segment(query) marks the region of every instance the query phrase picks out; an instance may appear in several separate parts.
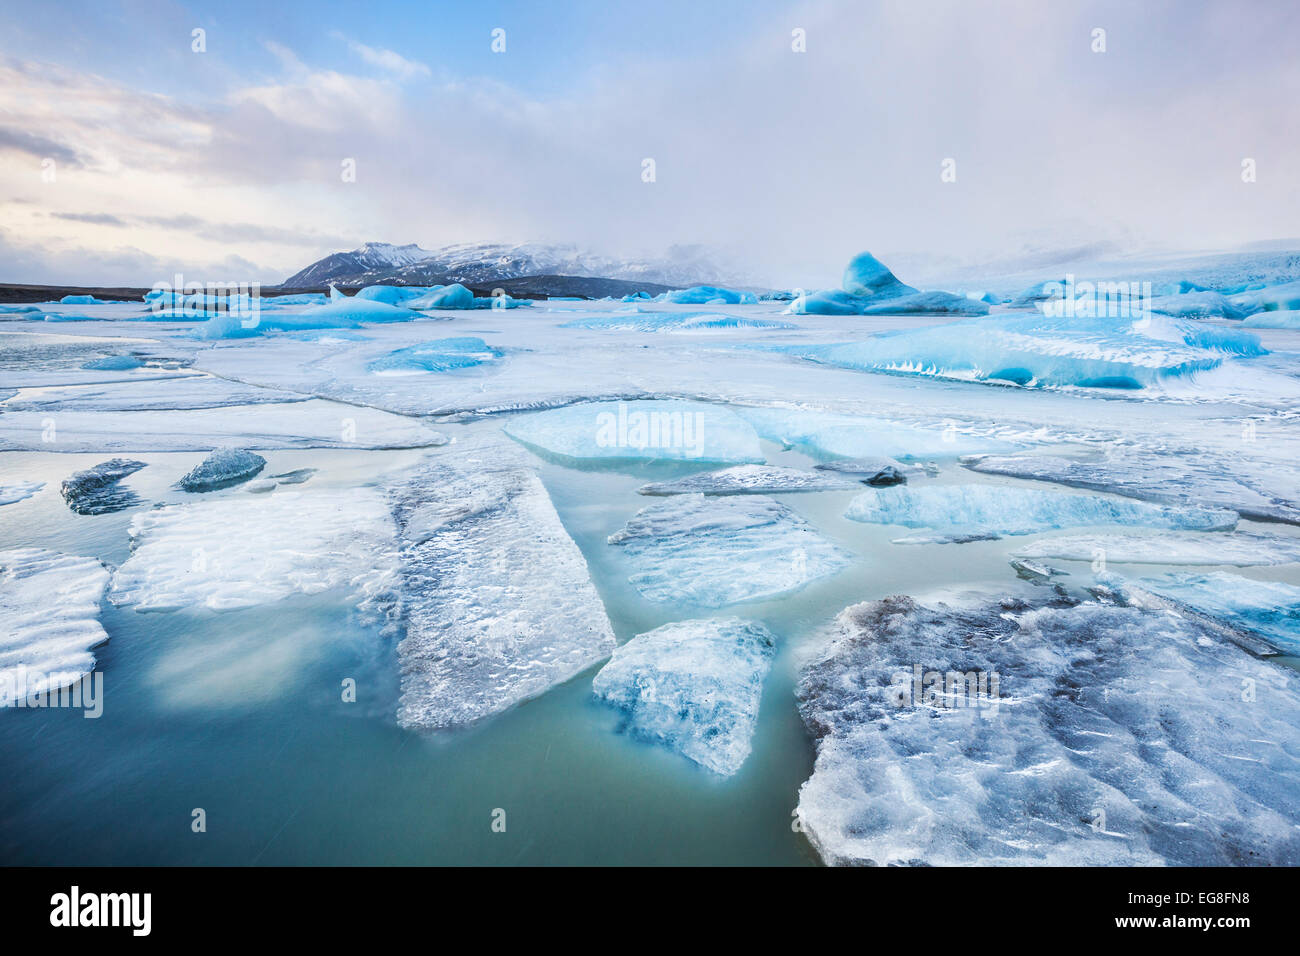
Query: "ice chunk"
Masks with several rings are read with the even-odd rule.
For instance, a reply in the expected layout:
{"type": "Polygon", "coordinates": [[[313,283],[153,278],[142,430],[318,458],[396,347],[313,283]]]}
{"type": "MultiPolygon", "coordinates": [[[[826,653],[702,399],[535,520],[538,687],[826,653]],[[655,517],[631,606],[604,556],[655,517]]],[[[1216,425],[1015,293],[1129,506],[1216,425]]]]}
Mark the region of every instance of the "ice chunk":
{"type": "Polygon", "coordinates": [[[798,815],[811,842],[827,863],[1072,865],[1243,864],[1294,865],[1300,861],[1300,793],[1291,783],[1300,773],[1300,681],[1289,671],[1261,661],[1191,620],[1135,608],[1055,602],[992,601],[928,607],[902,596],[848,608],[837,618],[837,641],[805,670],[796,689],[801,715],[818,742],[814,773],[800,790],[798,815]],[[1246,678],[1267,690],[1267,703],[1242,704],[1240,687],[1246,678]]]}
{"type": "Polygon", "coordinates": [[[955,424],[926,428],[880,418],[851,416],[800,409],[737,407],[736,411],[753,425],[761,437],[786,445],[800,445],[816,456],[831,458],[855,458],[885,456],[904,459],[952,457],[995,447],[1008,447],[1005,442],[959,434],[955,424]]]}
{"type": "Polygon", "coordinates": [[[409,300],[418,298],[437,288],[441,287],[373,285],[361,288],[353,298],[362,300],[380,302],[395,306],[403,305],[409,300]]]}
{"type": "Polygon", "coordinates": [[[799,297],[793,301],[785,314],[870,315],[942,314],[970,316],[979,316],[988,314],[988,305],[978,300],[942,291],[915,292],[901,296],[859,297],[842,290],[826,290],[799,297]]]}
{"type": "Polygon", "coordinates": [[[816,469],[852,476],[863,483],[873,486],[889,486],[905,482],[908,468],[890,457],[872,456],[836,460],[815,465],[816,469]]]}
{"type": "Polygon", "coordinates": [[[1237,574],[1214,572],[1210,573],[1179,573],[1138,581],[1140,586],[1161,595],[1178,601],[1198,611],[1253,630],[1276,643],[1289,654],[1300,656],[1300,587],[1279,582],[1253,580],[1237,574]]]}
{"type": "Polygon", "coordinates": [[[670,497],[640,510],[622,529],[609,537],[609,543],[622,548],[636,570],[628,579],[649,601],[716,607],[769,598],[799,590],[813,580],[836,573],[848,565],[852,554],[825,539],[787,506],[763,496],[709,498],[703,495],[690,494],[670,497]]]}
{"type": "Polygon", "coordinates": [[[109,598],[115,605],[135,607],[140,612],[195,607],[225,610],[269,604],[297,594],[330,594],[387,613],[396,587],[396,555],[393,545],[393,524],[386,499],[379,491],[358,488],[345,490],[279,491],[269,496],[228,496],[163,507],[135,514],[130,525],[132,554],[114,575],[109,598]]]}
{"type": "Polygon", "coordinates": [[[671,481],[651,483],[638,488],[638,494],[656,496],[698,493],[709,495],[760,494],[846,490],[860,488],[858,482],[830,475],[822,475],[794,468],[750,464],[697,474],[671,481]]]}
{"type": "Polygon", "coordinates": [[[314,468],[303,468],[276,475],[249,481],[245,486],[245,490],[254,493],[264,493],[269,492],[282,485],[293,485],[305,483],[318,470],[314,468]]]}
{"type": "Polygon", "coordinates": [[[878,296],[895,298],[916,293],[917,289],[903,283],[882,263],[868,252],[862,252],[855,256],[846,267],[842,281],[842,289],[850,295],[862,297],[871,297],[878,296]]]}
{"type": "Polygon", "coordinates": [[[8,402],[5,411],[63,412],[70,411],[132,411],[198,409],[238,405],[269,404],[306,401],[310,396],[274,389],[261,388],[204,375],[188,375],[178,378],[103,383],[93,385],[53,386],[8,402]]]}
{"type": "Polygon", "coordinates": [[[1064,575],[1068,577],[1068,572],[1046,565],[1026,559],[1012,559],[1010,564],[1020,578],[1027,580],[1036,585],[1044,585],[1052,583],[1053,578],[1064,575]]]}
{"type": "Polygon", "coordinates": [[[1267,566],[1300,562],[1300,539],[1275,535],[1250,534],[1239,531],[1231,534],[1188,534],[1158,533],[1146,535],[1124,534],[1085,534],[1044,538],[1023,545],[1014,552],[1016,556],[1026,558],[1088,561],[1097,564],[1107,562],[1182,566],[1186,565],[1267,566]]]}
{"type": "Polygon", "coordinates": [[[71,294],[63,296],[60,300],[60,304],[75,304],[79,305],[90,304],[107,304],[107,300],[101,300],[90,294],[71,294]]]}
{"type": "Polygon", "coordinates": [[[616,645],[613,633],[580,551],[565,531],[541,481],[516,446],[491,447],[478,463],[456,457],[433,458],[392,488],[393,508],[400,534],[405,600],[406,637],[399,645],[402,673],[398,721],[403,727],[425,729],[455,727],[495,714],[569,679],[608,656],[616,645]]]}
{"type": "Polygon", "coordinates": [[[1241,325],[1250,328],[1273,329],[1300,329],[1300,310],[1283,310],[1281,311],[1269,311],[1257,313],[1245,319],[1241,325]]]}
{"type": "Polygon", "coordinates": [[[94,515],[119,511],[137,504],[141,500],[133,491],[119,487],[119,481],[145,467],[147,463],[123,458],[115,458],[99,464],[89,469],[76,472],[62,481],[60,491],[69,508],[77,514],[94,515]]]}
{"type": "Polygon", "coordinates": [[[441,372],[493,364],[504,354],[501,350],[488,346],[482,338],[468,336],[433,340],[393,351],[388,355],[371,361],[368,366],[369,371],[385,374],[417,374],[427,372],[441,372]]]}
{"type": "Polygon", "coordinates": [[[220,314],[206,321],[195,330],[195,337],[207,340],[233,339],[256,337],[271,331],[292,331],[330,329],[354,329],[366,324],[379,324],[414,321],[423,317],[410,308],[390,305],[379,301],[360,300],[356,297],[340,296],[327,304],[310,307],[300,312],[241,314],[234,313],[220,314]]]}
{"type": "Polygon", "coordinates": [[[407,300],[404,304],[407,308],[414,310],[446,310],[475,308],[475,298],[471,290],[458,283],[435,288],[418,297],[407,300]]]}
{"type": "Polygon", "coordinates": [[[587,329],[603,331],[619,331],[685,333],[727,331],[741,329],[787,330],[799,328],[796,324],[770,319],[705,312],[637,312],[612,315],[596,315],[566,322],[559,328],[572,329],[587,329]]]}
{"type": "Polygon", "coordinates": [[[1157,297],[1149,302],[1149,309],[1153,312],[1177,317],[1194,319],[1205,318],[1240,319],[1247,314],[1221,293],[1210,291],[1194,291],[1181,294],[1157,297]]]}
{"type": "Polygon", "coordinates": [[[764,682],[775,652],[775,637],[758,623],[733,618],[721,620],[694,620],[668,624],[636,637],[614,650],[612,658],[595,677],[592,688],[596,696],[626,711],[629,732],[675,751],[714,772],[728,777],[738,771],[750,753],[764,682]]]}
{"type": "Polygon", "coordinates": [[[44,482],[34,482],[21,481],[7,484],[0,484],[0,505],[6,505],[16,503],[32,496],[41,490],[44,486],[44,482]]]}
{"type": "Polygon", "coordinates": [[[215,450],[201,463],[179,480],[178,487],[190,492],[206,492],[226,487],[246,481],[260,472],[267,462],[263,457],[247,450],[228,448],[220,448],[215,450]]]}
{"type": "Polygon", "coordinates": [[[92,370],[125,371],[143,367],[145,363],[136,355],[114,355],[90,361],[82,364],[81,369],[92,370]]]}
{"type": "Polygon", "coordinates": [[[1245,312],[1252,313],[1264,311],[1281,311],[1300,310],[1300,280],[1241,292],[1232,296],[1232,301],[1245,312]]]}
{"type": "Polygon", "coordinates": [[[919,488],[895,487],[865,492],[852,500],[845,517],[868,523],[898,525],[913,528],[951,529],[963,532],[1018,535],[1065,527],[1117,524],[1159,528],[1210,531],[1230,530],[1237,524],[1237,514],[1231,511],[1160,505],[1097,496],[988,485],[934,485],[919,488]]]}
{"type": "Polygon", "coordinates": [[[763,462],[758,439],[752,427],[728,408],[701,402],[648,401],[582,403],[518,418],[505,425],[506,434],[524,444],[566,459],[624,461],[647,460],[674,460],[712,462],[763,462]]]}
{"type": "Polygon", "coordinates": [[[754,293],[710,286],[696,286],[686,289],[670,291],[663,296],[664,301],[679,304],[699,305],[714,304],[755,304],[757,300],[754,293]]]}
{"type": "Polygon", "coordinates": [[[1300,524],[1300,507],[1274,494],[1259,490],[1259,477],[1251,478],[1230,463],[1214,461],[1208,462],[1185,456],[1162,456],[1125,451],[1100,461],[1075,460],[1052,456],[984,457],[964,462],[966,466],[981,473],[1011,476],[1118,494],[1159,503],[1231,508],[1244,517],[1300,524]]]}
{"type": "Polygon", "coordinates": [[[100,600],[110,574],[97,559],[62,554],[43,549],[0,550],[0,708],[13,706],[20,697],[29,697],[74,685],[95,668],[93,649],[109,639],[99,620],[100,600]]]}
{"type": "Polygon", "coordinates": [[[1170,320],[1060,317],[1032,313],[968,319],[933,327],[884,332],[858,342],[809,346],[794,353],[825,364],[854,369],[938,376],[964,380],[1032,386],[1139,389],[1220,367],[1226,354],[1245,356],[1263,354],[1258,340],[1243,333],[1170,320]]]}

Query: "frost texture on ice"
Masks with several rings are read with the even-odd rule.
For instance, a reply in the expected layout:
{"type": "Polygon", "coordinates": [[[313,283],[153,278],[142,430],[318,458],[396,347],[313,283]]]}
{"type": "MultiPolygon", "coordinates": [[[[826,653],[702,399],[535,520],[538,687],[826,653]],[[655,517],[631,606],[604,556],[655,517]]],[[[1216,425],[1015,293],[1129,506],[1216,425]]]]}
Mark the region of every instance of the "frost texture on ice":
{"type": "Polygon", "coordinates": [[[838,640],[803,672],[797,691],[801,715],[818,742],[814,773],[800,790],[798,813],[809,839],[828,863],[1032,865],[1296,865],[1300,855],[1300,684],[1293,673],[1254,657],[1191,620],[1135,608],[1058,602],[1032,607],[1016,600],[929,608],[901,596],[847,608],[837,619],[838,640]],[[946,675],[984,674],[991,704],[993,673],[998,675],[997,707],[968,707],[964,683],[953,697],[914,692],[914,666],[946,675]],[[1242,704],[1242,680],[1248,678],[1261,688],[1260,704],[1242,704]]]}
{"type": "Polygon", "coordinates": [[[596,696],[626,712],[626,727],[633,735],[655,742],[722,776],[730,776],[740,769],[750,752],[765,680],[775,654],[775,637],[756,622],[734,619],[694,620],[668,624],[635,637],[615,650],[611,659],[594,678],[593,689],[596,696]]]}
{"type": "Polygon", "coordinates": [[[32,496],[41,490],[44,486],[44,482],[27,482],[26,481],[0,485],[0,506],[16,503],[32,496]]]}
{"type": "Polygon", "coordinates": [[[133,606],[139,611],[161,611],[200,606],[219,611],[263,605],[297,595],[329,594],[383,612],[392,598],[397,571],[391,514],[384,496],[365,488],[346,490],[280,491],[268,496],[240,495],[167,506],[135,514],[130,525],[131,555],[115,573],[109,597],[116,606],[133,606]]]}
{"type": "Polygon", "coordinates": [[[1127,533],[1054,536],[1027,543],[1014,552],[1016,556],[1038,559],[1093,561],[1103,558],[1106,562],[1184,566],[1273,566],[1300,562],[1300,539],[1275,535],[1252,534],[1238,531],[1230,534],[1195,534],[1159,533],[1140,535],[1127,533]]]}
{"type": "Polygon", "coordinates": [[[780,596],[800,589],[813,580],[839,572],[850,563],[851,554],[823,537],[787,506],[764,496],[716,497],[693,494],[670,497],[640,510],[621,530],[608,537],[609,544],[622,548],[636,570],[628,579],[649,601],[716,607],[780,596]]]}
{"type": "Polygon", "coordinates": [[[578,460],[641,461],[763,462],[755,429],[727,407],[702,403],[647,400],[643,401],[582,403],[515,418],[504,427],[505,433],[521,443],[563,458],[578,460]]]}
{"type": "Polygon", "coordinates": [[[406,635],[398,647],[402,673],[398,721],[403,727],[424,729],[451,728],[495,714],[567,680],[610,655],[616,641],[582,554],[565,530],[540,479],[518,448],[505,443],[487,450],[491,463],[446,457],[432,459],[390,489],[400,539],[406,635]]]}
{"type": "Polygon", "coordinates": [[[818,362],[851,369],[914,374],[1028,386],[1139,389],[1218,368],[1227,356],[1250,357],[1264,353],[1257,340],[1245,333],[1163,318],[1124,320],[1113,318],[1058,317],[1032,313],[968,319],[933,327],[883,332],[858,342],[805,347],[793,353],[818,362]]]}
{"type": "Polygon", "coordinates": [[[73,685],[95,668],[93,648],[109,640],[99,620],[100,600],[110,572],[96,559],[31,548],[0,551],[0,707],[12,705],[18,696],[29,696],[73,685]]]}
{"type": "Polygon", "coordinates": [[[77,514],[94,515],[115,512],[137,504],[141,499],[134,492],[120,487],[119,481],[147,466],[144,462],[120,458],[114,458],[88,469],[76,472],[61,482],[60,491],[69,508],[77,514]]]}
{"type": "Polygon", "coordinates": [[[371,361],[367,367],[371,372],[394,375],[433,372],[443,372],[477,367],[496,363],[504,353],[500,350],[489,346],[482,338],[466,336],[433,340],[396,350],[385,356],[371,361]]]}
{"type": "Polygon", "coordinates": [[[1135,582],[1143,588],[1183,603],[1198,611],[1253,630],[1274,642],[1287,653],[1294,655],[1300,654],[1300,587],[1279,582],[1261,581],[1235,574],[1214,572],[1170,574],[1151,579],[1142,579],[1135,582]]]}
{"type": "Polygon", "coordinates": [[[1293,502],[1270,493],[1261,486],[1267,475],[1249,475],[1229,462],[1205,462],[1185,456],[1164,456],[1127,452],[1099,461],[1086,461],[1050,456],[985,457],[963,463],[974,471],[1050,482],[1168,504],[1193,505],[1232,509],[1244,517],[1300,524],[1300,508],[1293,502]]]}
{"type": "Polygon", "coordinates": [[[220,448],[215,450],[197,466],[179,480],[178,486],[186,491],[195,493],[212,491],[246,481],[259,473],[266,464],[266,459],[250,451],[232,448],[220,448]]]}
{"type": "Polygon", "coordinates": [[[1111,524],[1185,530],[1214,531],[1230,530],[1237,524],[1237,513],[1228,510],[1158,505],[1128,500],[1041,490],[988,485],[934,485],[922,487],[895,487],[865,492],[852,500],[845,517],[861,522],[995,534],[1019,535],[1060,528],[1111,524]]]}
{"type": "Polygon", "coordinates": [[[693,475],[671,481],[648,483],[637,490],[640,495],[662,496],[697,493],[709,495],[766,494],[850,490],[860,488],[859,482],[828,474],[819,474],[789,467],[747,464],[693,475]]]}

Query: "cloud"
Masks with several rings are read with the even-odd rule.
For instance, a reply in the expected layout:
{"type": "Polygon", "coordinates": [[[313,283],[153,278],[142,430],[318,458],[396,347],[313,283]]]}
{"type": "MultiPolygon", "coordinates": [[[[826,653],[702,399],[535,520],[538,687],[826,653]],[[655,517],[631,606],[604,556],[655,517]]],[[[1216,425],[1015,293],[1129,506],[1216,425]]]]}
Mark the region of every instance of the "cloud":
{"type": "Polygon", "coordinates": [[[330,36],[346,42],[350,51],[372,66],[391,73],[404,80],[431,77],[431,69],[423,63],[410,60],[391,50],[371,47],[349,39],[339,31],[333,31],[330,36]]]}

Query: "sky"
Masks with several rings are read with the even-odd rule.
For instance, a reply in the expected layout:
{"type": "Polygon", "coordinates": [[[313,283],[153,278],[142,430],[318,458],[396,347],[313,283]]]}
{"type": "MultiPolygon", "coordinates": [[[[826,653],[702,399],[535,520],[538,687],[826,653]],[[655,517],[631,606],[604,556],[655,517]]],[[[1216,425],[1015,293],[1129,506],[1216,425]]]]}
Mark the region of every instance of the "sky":
{"type": "Polygon", "coordinates": [[[149,286],[181,272],[197,281],[279,281],[321,256],[372,241],[420,243],[556,241],[608,255],[656,255],[677,244],[703,244],[757,283],[786,287],[834,284],[848,259],[863,249],[923,271],[1049,261],[1076,252],[1213,251],[1300,235],[1300,61],[1291,50],[1300,31],[1300,4],[1293,2],[910,0],[899,2],[560,2],[356,3],[7,0],[0,12],[0,282],[149,286]],[[504,51],[492,50],[496,30],[504,31],[504,51]]]}

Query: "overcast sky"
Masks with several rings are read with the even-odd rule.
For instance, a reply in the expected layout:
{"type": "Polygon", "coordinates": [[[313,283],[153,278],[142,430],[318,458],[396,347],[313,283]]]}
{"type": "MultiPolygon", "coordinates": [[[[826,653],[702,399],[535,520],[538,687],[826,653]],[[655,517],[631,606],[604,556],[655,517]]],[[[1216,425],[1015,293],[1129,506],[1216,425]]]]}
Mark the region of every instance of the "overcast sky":
{"type": "Polygon", "coordinates": [[[0,281],[149,285],[180,270],[198,280],[280,280],[319,256],[364,242],[565,241],[608,254],[658,253],[676,242],[715,246],[772,285],[835,283],[848,257],[863,249],[908,263],[1002,262],[1061,248],[1213,250],[1300,234],[1300,3],[1278,2],[873,2],[489,3],[336,3],[8,2],[0,13],[0,281]],[[1255,160],[1257,182],[1241,181],[1246,158],[1255,160]],[[195,28],[205,29],[206,52],[192,52],[195,28]],[[505,53],[490,49],[495,28],[505,30],[505,53]],[[941,181],[945,159],[955,159],[956,182],[941,181]],[[645,158],[655,160],[655,182],[641,181],[645,158]],[[356,160],[356,182],[342,181],[346,159],[356,160]],[[805,31],[806,53],[792,50],[794,30],[805,31]],[[1093,52],[1096,28],[1105,29],[1105,53],[1093,52]]]}

